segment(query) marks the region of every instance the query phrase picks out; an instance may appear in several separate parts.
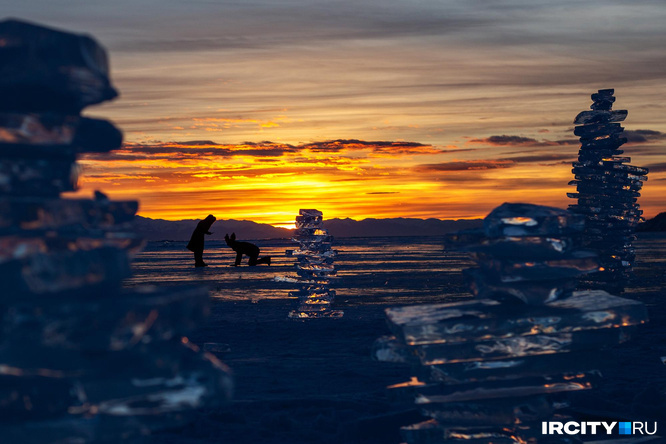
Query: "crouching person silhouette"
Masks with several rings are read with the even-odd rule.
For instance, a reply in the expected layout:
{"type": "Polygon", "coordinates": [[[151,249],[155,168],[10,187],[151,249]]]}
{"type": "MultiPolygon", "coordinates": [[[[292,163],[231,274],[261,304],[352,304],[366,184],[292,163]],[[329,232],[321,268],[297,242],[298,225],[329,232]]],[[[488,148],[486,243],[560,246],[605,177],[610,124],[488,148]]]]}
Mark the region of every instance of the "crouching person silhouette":
{"type": "Polygon", "coordinates": [[[205,239],[205,235],[211,235],[210,228],[216,220],[214,216],[209,214],[206,218],[198,223],[186,248],[194,253],[195,267],[203,267],[207,266],[202,257],[204,249],[205,239]]]}
{"type": "Polygon", "coordinates": [[[234,266],[239,266],[241,262],[243,255],[247,255],[249,257],[248,266],[254,266],[260,264],[266,264],[270,266],[271,262],[271,257],[265,257],[259,258],[260,248],[253,244],[248,242],[242,242],[236,241],[236,236],[233,232],[230,238],[228,234],[225,234],[225,240],[228,246],[232,248],[237,253],[234,266]]]}

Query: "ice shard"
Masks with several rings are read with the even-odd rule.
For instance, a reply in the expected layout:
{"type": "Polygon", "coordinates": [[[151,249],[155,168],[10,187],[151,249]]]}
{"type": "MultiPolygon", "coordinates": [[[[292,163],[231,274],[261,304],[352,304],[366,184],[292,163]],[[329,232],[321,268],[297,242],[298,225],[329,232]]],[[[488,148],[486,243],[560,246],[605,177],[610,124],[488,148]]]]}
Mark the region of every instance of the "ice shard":
{"type": "Polygon", "coordinates": [[[576,186],[576,193],[567,193],[570,198],[577,199],[577,204],[570,205],[570,211],[585,216],[586,222],[584,245],[598,252],[601,268],[598,272],[587,275],[581,282],[580,288],[601,289],[620,294],[632,274],[633,252],[631,244],[636,226],[643,220],[637,201],[643,184],[647,179],[648,169],[627,165],[631,158],[619,156],[624,152],[618,148],[628,141],[622,135],[623,129],[618,122],[626,120],[627,110],[612,110],[612,105],[615,101],[614,90],[605,88],[592,95],[591,111],[582,111],[574,120],[574,134],[580,137],[581,146],[578,161],[573,163],[572,171],[575,177],[568,185],[576,186]]]}
{"type": "MultiPolygon", "coordinates": [[[[591,389],[609,362],[605,347],[628,340],[631,327],[647,321],[646,308],[642,303],[615,296],[601,290],[575,291],[577,279],[600,269],[597,254],[582,248],[586,216],[560,209],[526,204],[503,204],[485,217],[483,228],[450,235],[447,240],[448,247],[470,252],[477,267],[465,270],[474,298],[460,302],[400,307],[387,309],[388,326],[394,336],[382,337],[375,342],[372,352],[374,358],[381,361],[410,363],[413,369],[412,378],[407,382],[389,387],[392,399],[413,401],[430,420],[402,428],[403,438],[408,444],[470,442],[486,444],[502,442],[511,443],[541,442],[540,423],[562,414],[558,410],[567,403],[566,393],[591,389]]],[[[598,114],[585,117],[598,120],[598,114]]]]}
{"type": "Polygon", "coordinates": [[[77,189],[80,170],[76,162],[79,153],[109,151],[120,147],[123,135],[111,122],[80,116],[84,107],[110,99],[117,95],[109,79],[105,50],[93,39],[14,20],[0,22],[0,202],[0,278],[3,284],[0,302],[0,441],[31,444],[120,442],[157,430],[174,427],[190,421],[198,408],[215,406],[229,399],[232,383],[228,369],[212,355],[189,343],[187,337],[208,315],[208,292],[198,287],[139,287],[124,290],[120,282],[131,273],[129,257],[143,245],[141,239],[127,229],[138,208],[137,201],[117,202],[96,191],[94,199],[62,199],[60,193],[77,189]]]}
{"type": "Polygon", "coordinates": [[[333,238],[323,226],[323,213],[315,209],[301,209],[296,219],[296,228],[293,240],[299,244],[299,248],[295,250],[289,250],[288,254],[297,258],[295,279],[299,284],[299,289],[290,293],[290,296],[297,297],[299,301],[297,309],[289,313],[289,318],[296,319],[329,318],[338,318],[343,316],[343,311],[331,309],[335,296],[335,291],[330,289],[330,279],[337,274],[333,263],[336,253],[331,247],[333,238]]]}

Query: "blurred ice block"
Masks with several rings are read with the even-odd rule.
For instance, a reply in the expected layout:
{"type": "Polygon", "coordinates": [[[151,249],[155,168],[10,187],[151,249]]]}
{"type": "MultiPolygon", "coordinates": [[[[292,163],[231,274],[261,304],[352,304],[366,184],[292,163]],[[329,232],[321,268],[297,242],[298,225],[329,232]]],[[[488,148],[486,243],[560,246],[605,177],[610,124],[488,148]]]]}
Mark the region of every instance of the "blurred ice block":
{"type": "Polygon", "coordinates": [[[214,407],[230,399],[232,386],[230,371],[212,355],[200,351],[184,336],[200,326],[209,312],[207,290],[193,287],[139,287],[123,291],[122,280],[131,274],[129,258],[142,246],[142,240],[127,228],[138,208],[137,202],[114,202],[97,190],[94,199],[64,200],[59,194],[77,189],[80,171],[76,161],[80,152],[105,152],[120,147],[123,135],[111,122],[80,116],[81,109],[117,96],[109,80],[105,50],[92,39],[14,20],[0,21],[0,222],[0,277],[4,285],[0,297],[0,435],[2,443],[43,444],[73,444],[114,443],[139,438],[154,430],[177,427],[193,420],[197,409],[214,407]]]}
{"type": "Polygon", "coordinates": [[[392,331],[407,344],[412,345],[472,340],[478,341],[488,337],[504,337],[521,336],[539,333],[564,333],[588,329],[613,328],[640,324],[646,321],[647,313],[645,307],[641,302],[613,296],[603,291],[592,291],[576,292],[569,298],[551,302],[545,305],[524,305],[508,304],[486,299],[439,304],[400,307],[387,309],[387,320],[392,331]]]}
{"type": "MultiPolygon", "coordinates": [[[[409,399],[417,404],[430,421],[402,428],[403,437],[409,444],[471,442],[483,444],[541,442],[540,423],[557,415],[565,393],[589,389],[600,376],[599,370],[609,365],[609,355],[603,348],[628,340],[631,327],[647,322],[647,312],[643,303],[618,297],[601,290],[575,291],[577,280],[601,269],[595,252],[581,249],[585,217],[561,209],[524,204],[502,204],[485,218],[483,230],[466,231],[447,236],[446,247],[471,252],[477,267],[463,270],[475,298],[460,302],[391,308],[386,310],[389,328],[395,336],[377,339],[371,354],[379,361],[411,363],[414,377],[408,382],[389,387],[395,399],[409,399]]],[[[626,237],[617,239],[627,253],[626,237]]],[[[600,230],[608,227],[597,225],[600,230]]]]}
{"type": "Polygon", "coordinates": [[[0,110],[7,111],[30,112],[50,111],[76,115],[85,107],[113,99],[118,95],[110,83],[108,62],[106,52],[96,41],[89,37],[56,30],[18,20],[10,19],[0,22],[0,94],[3,98],[0,105],[0,110]]]}

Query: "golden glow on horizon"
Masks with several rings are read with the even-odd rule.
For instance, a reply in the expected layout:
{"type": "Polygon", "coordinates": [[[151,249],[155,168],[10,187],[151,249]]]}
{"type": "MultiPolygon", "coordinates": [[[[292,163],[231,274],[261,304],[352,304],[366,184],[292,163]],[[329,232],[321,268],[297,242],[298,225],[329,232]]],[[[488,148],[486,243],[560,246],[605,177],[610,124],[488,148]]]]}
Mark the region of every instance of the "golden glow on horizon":
{"type": "MultiPolygon", "coordinates": [[[[392,218],[401,217],[455,219],[482,218],[494,207],[504,202],[526,202],[563,207],[573,202],[565,193],[575,191],[566,184],[572,177],[567,153],[555,157],[549,152],[523,157],[511,155],[514,148],[485,146],[484,155],[492,154],[495,158],[477,159],[478,151],[465,151],[472,143],[442,149],[417,143],[397,142],[330,141],[296,146],[272,143],[229,145],[220,145],[207,142],[132,144],[108,156],[90,155],[84,161],[83,195],[99,188],[115,199],[139,199],[141,216],[165,219],[199,219],[212,212],[220,219],[242,219],[291,229],[300,208],[318,208],[328,218],[392,218]]],[[[644,209],[653,207],[655,194],[665,191],[661,181],[654,183],[642,205],[644,209]]],[[[567,151],[575,153],[576,147],[567,147],[567,151]]]]}

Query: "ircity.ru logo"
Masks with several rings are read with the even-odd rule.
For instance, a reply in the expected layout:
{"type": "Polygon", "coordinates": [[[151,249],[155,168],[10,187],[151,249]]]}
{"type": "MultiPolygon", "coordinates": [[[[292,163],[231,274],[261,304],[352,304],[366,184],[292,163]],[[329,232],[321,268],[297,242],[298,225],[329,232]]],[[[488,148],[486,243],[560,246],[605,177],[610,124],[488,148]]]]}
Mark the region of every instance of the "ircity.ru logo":
{"type": "Polygon", "coordinates": [[[569,435],[589,435],[602,434],[611,435],[615,434],[626,435],[653,435],[657,433],[657,422],[650,423],[648,422],[613,422],[593,421],[581,422],[573,421],[563,422],[552,421],[548,422],[542,422],[542,434],[547,435],[560,435],[564,434],[569,435]],[[617,433],[615,431],[617,425],[617,433]]]}

